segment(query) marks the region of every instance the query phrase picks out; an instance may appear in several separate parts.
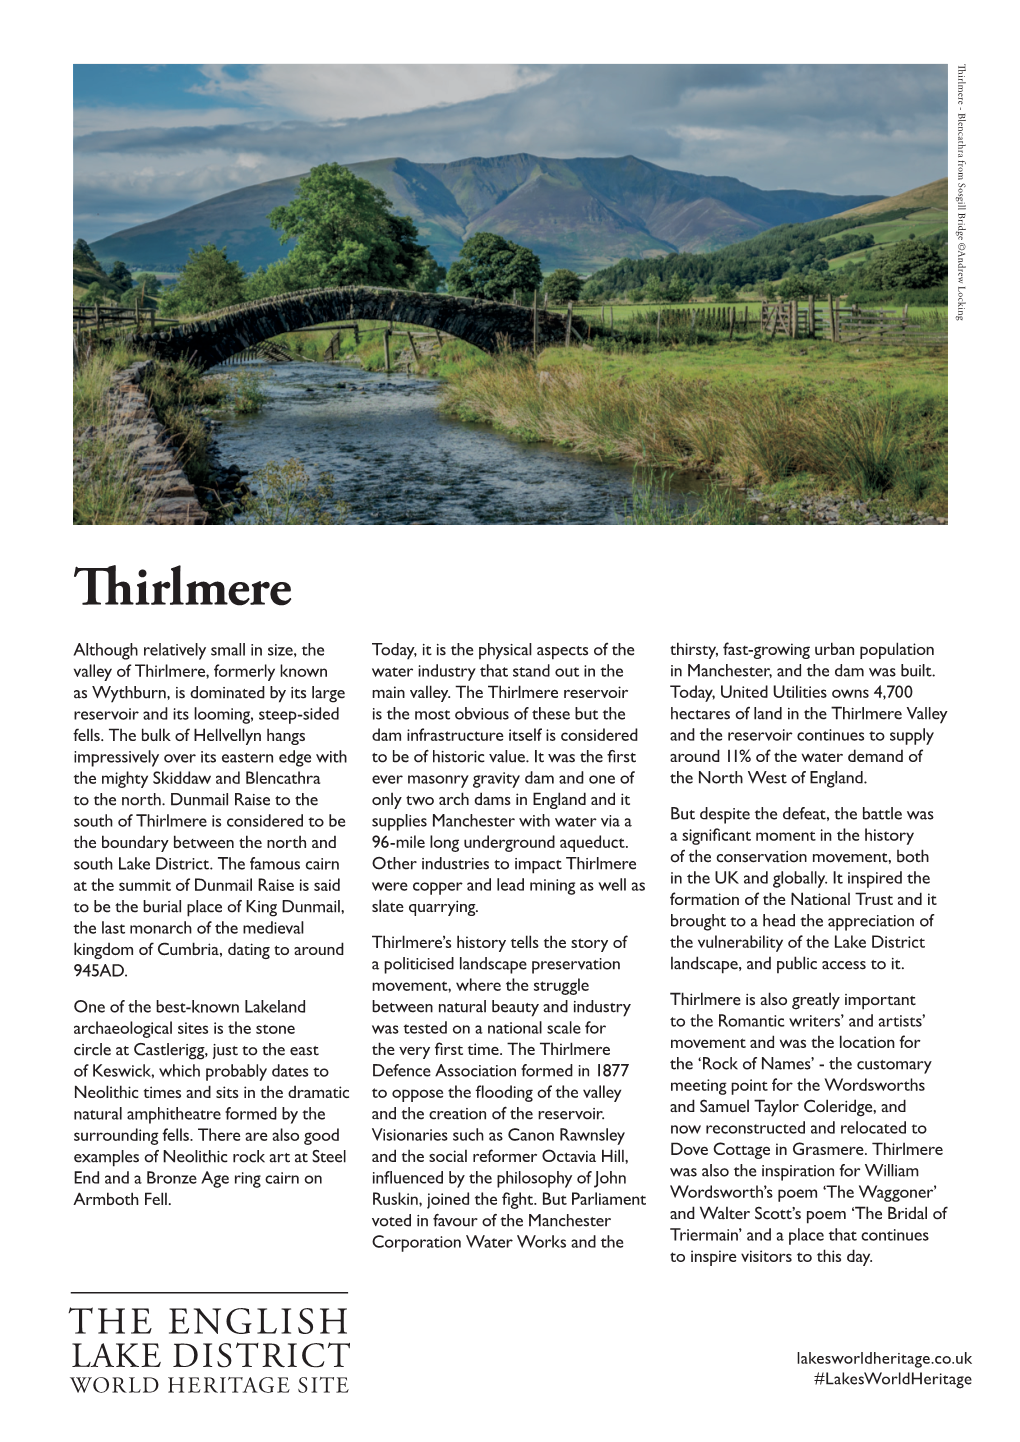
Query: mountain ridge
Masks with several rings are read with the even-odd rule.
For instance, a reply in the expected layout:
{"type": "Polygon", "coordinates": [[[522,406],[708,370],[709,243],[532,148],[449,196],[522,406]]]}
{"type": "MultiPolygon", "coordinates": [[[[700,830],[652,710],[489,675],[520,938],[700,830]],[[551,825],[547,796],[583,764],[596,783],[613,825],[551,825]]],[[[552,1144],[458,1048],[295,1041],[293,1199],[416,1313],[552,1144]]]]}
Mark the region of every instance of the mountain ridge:
{"type": "MultiPolygon", "coordinates": [[[[450,264],[466,238],[479,230],[493,230],[538,252],[544,268],[597,269],[623,258],[711,251],[779,224],[817,219],[881,200],[882,196],[839,195],[795,190],[764,191],[734,178],[672,171],[635,157],[554,159],[524,153],[421,164],[399,156],[351,163],[347,168],[385,191],[397,214],[409,214],[440,264],[450,264]]],[[[204,200],[160,219],[115,232],[92,245],[102,263],[118,259],[149,269],[171,269],[186,262],[188,250],[210,242],[227,248],[228,255],[250,271],[287,253],[265,218],[272,207],[290,202],[302,175],[259,183],[204,200]]]]}

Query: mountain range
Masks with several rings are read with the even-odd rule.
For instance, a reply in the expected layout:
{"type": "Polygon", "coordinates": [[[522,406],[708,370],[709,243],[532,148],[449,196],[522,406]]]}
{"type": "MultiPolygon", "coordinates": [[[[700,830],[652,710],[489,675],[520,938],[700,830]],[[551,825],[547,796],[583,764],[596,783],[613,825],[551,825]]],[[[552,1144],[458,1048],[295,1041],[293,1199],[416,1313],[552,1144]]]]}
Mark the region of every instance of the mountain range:
{"type": "MultiPolygon", "coordinates": [[[[400,157],[353,163],[347,168],[384,190],[398,214],[409,214],[438,262],[448,266],[467,237],[478,231],[493,231],[537,251],[546,272],[560,265],[587,273],[626,257],[648,258],[677,252],[709,252],[777,225],[818,219],[882,199],[876,195],[836,195],[798,190],[762,190],[730,177],[709,177],[669,170],[634,157],[561,160],[518,154],[440,163],[418,163],[400,157]]],[[[118,258],[135,268],[167,271],[184,264],[189,250],[212,241],[247,270],[272,263],[286,253],[265,218],[271,208],[290,202],[302,177],[295,175],[224,193],[160,219],[118,231],[93,244],[92,249],[104,265],[118,258]]]]}

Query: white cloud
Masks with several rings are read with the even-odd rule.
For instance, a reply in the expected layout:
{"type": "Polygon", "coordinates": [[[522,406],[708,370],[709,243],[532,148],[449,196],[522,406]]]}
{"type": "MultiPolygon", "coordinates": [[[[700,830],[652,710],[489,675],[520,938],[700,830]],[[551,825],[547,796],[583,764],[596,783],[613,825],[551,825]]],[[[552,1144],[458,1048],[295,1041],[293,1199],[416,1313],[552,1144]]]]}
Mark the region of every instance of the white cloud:
{"type": "Polygon", "coordinates": [[[151,128],[170,129],[181,127],[199,127],[245,123],[255,118],[250,109],[219,107],[207,109],[159,109],[136,106],[79,106],[74,111],[74,135],[80,135],[101,132],[151,128]]]}
{"type": "Polygon", "coordinates": [[[194,87],[195,92],[227,100],[240,98],[294,117],[323,120],[407,113],[424,107],[455,104],[519,90],[549,77],[556,67],[507,65],[320,65],[260,65],[244,78],[231,75],[221,66],[201,66],[207,84],[194,87]]]}
{"type": "MultiPolygon", "coordinates": [[[[803,189],[839,194],[893,194],[945,174],[946,68],[932,65],[682,66],[648,64],[579,66],[451,65],[280,65],[255,67],[239,78],[218,67],[204,67],[200,93],[210,109],[152,111],[93,107],[79,112],[78,129],[93,134],[77,142],[76,167],[81,213],[121,218],[130,209],[138,220],[153,218],[235,188],[300,173],[326,160],[350,163],[397,155],[421,162],[528,152],[551,157],[634,155],[664,167],[706,175],[728,175],[764,189],[803,189]]],[[[106,233],[93,222],[90,235],[106,233]]]]}

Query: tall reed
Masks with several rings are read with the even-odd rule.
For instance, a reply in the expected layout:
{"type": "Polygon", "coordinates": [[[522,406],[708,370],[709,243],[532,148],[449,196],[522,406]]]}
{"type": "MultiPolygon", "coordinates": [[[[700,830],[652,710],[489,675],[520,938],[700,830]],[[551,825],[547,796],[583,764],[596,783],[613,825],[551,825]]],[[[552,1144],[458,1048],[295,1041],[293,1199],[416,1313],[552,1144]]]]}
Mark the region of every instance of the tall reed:
{"type": "Polygon", "coordinates": [[[675,374],[623,379],[595,364],[573,362],[540,371],[529,358],[498,357],[451,380],[442,403],[445,409],[467,420],[484,421],[521,439],[551,442],[598,457],[622,459],[650,467],[703,470],[768,483],[805,472],[864,496],[887,490],[909,459],[902,403],[895,398],[856,396],[756,382],[711,384],[675,374]]]}

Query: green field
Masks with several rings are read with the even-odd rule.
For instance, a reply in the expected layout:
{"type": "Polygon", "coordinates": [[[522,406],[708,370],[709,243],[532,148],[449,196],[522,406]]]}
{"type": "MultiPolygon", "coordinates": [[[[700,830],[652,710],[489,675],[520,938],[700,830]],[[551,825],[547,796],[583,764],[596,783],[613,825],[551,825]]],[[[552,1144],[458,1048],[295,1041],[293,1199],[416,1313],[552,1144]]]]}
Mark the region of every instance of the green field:
{"type": "Polygon", "coordinates": [[[918,212],[898,220],[882,222],[879,217],[876,222],[867,226],[867,232],[874,236],[875,246],[863,252],[855,252],[829,260],[829,270],[838,270],[851,261],[859,263],[898,241],[907,240],[912,234],[918,241],[924,241],[930,236],[948,228],[948,215],[946,211],[932,209],[918,212]]]}

